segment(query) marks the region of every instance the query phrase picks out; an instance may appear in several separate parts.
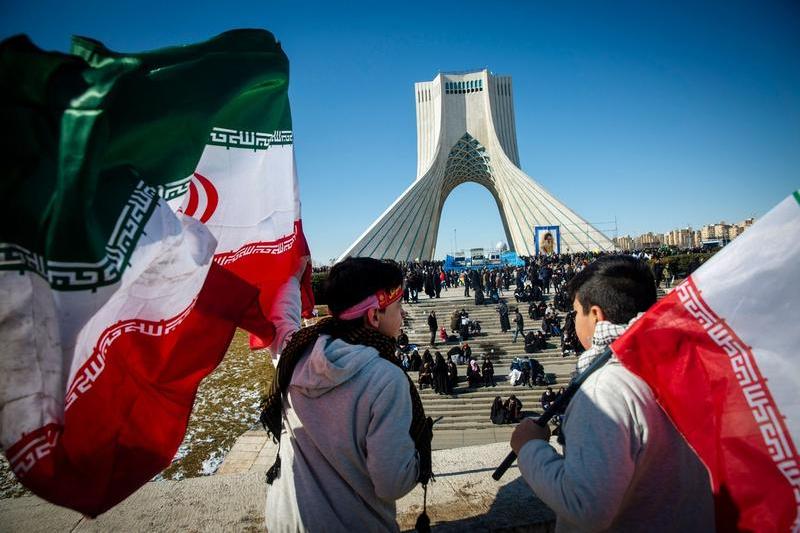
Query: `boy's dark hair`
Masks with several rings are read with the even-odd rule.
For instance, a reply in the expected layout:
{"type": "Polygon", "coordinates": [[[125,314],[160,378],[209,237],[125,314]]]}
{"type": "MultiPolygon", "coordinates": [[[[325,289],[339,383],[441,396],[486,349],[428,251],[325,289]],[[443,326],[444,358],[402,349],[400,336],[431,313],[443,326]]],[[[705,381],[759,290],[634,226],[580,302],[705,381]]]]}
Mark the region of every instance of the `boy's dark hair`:
{"type": "Polygon", "coordinates": [[[572,278],[567,286],[570,303],[577,298],[585,313],[593,305],[600,306],[609,322],[616,324],[624,324],[628,322],[640,312],[646,311],[657,299],[655,281],[651,270],[647,263],[630,256],[604,256],[597,259],[572,278]]]}
{"type": "Polygon", "coordinates": [[[373,294],[382,289],[389,291],[401,285],[403,281],[403,273],[399,266],[393,261],[384,261],[367,257],[349,257],[331,268],[326,281],[325,290],[329,309],[333,315],[337,315],[373,294]]]}

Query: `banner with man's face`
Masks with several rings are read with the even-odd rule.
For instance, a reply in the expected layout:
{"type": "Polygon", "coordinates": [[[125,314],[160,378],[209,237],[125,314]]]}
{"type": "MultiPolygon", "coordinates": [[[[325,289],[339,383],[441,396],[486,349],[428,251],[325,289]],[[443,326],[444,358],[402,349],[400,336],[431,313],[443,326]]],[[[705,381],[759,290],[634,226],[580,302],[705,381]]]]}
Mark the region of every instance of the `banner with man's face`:
{"type": "Polygon", "coordinates": [[[536,255],[543,255],[547,256],[560,254],[560,226],[534,226],[534,247],[536,255]]]}

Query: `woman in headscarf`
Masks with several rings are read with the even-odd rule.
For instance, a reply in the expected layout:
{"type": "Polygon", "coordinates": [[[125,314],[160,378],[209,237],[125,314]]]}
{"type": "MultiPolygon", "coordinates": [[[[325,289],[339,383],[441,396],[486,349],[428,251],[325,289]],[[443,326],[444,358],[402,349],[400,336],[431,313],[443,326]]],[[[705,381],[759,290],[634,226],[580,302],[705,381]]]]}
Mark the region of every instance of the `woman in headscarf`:
{"type": "Polygon", "coordinates": [[[435,391],[439,394],[447,394],[447,369],[445,361],[442,355],[438,350],[435,354],[433,372],[433,384],[435,391]]]}
{"type": "Polygon", "coordinates": [[[509,317],[509,313],[508,306],[505,301],[501,301],[497,309],[499,313],[501,330],[504,333],[510,330],[511,328],[509,317]]]}
{"type": "Polygon", "coordinates": [[[479,386],[481,378],[481,373],[477,363],[478,362],[471,358],[467,372],[469,387],[479,386]]]}
{"type": "Polygon", "coordinates": [[[414,349],[412,352],[410,359],[410,370],[417,372],[421,369],[422,361],[418,350],[414,349]]]}
{"type": "Polygon", "coordinates": [[[496,386],[494,375],[494,369],[492,361],[486,355],[483,360],[483,364],[482,366],[484,385],[485,387],[492,386],[496,386]]]}
{"type": "Polygon", "coordinates": [[[458,370],[456,365],[453,361],[451,356],[448,356],[447,363],[447,371],[448,383],[447,394],[452,394],[454,389],[457,385],[458,379],[458,370]]]}

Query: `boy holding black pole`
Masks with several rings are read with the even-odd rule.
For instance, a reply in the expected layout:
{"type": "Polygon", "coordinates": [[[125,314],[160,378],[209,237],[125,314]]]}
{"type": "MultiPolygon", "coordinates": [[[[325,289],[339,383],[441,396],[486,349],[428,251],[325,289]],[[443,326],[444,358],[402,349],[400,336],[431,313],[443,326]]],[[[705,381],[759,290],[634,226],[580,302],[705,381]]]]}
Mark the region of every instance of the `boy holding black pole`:
{"type": "MultiPolygon", "coordinates": [[[[562,428],[565,439],[564,456],[559,455],[549,444],[550,430],[526,418],[511,436],[511,447],[517,454],[522,476],[540,499],[557,513],[557,531],[710,531],[714,529],[714,513],[709,479],[706,470],[657,404],[650,388],[613,357],[585,380],[567,407],[562,428]]],[[[656,288],[652,273],[646,264],[628,256],[605,256],[593,262],[571,280],[568,286],[569,297],[576,312],[575,325],[578,338],[587,351],[578,359],[578,371],[582,372],[610,344],[623,333],[630,323],[656,301],[656,288]]]]}

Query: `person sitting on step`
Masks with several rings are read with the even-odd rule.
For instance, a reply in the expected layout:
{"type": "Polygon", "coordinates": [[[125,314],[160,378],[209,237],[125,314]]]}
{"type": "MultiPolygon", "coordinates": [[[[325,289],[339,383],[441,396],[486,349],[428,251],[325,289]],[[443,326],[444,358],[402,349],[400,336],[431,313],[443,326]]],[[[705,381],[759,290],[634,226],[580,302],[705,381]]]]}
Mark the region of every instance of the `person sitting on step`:
{"type": "Polygon", "coordinates": [[[399,334],[397,338],[397,345],[401,350],[406,351],[408,347],[409,343],[409,339],[406,333],[401,329],[399,334]]]}
{"type": "Polygon", "coordinates": [[[481,373],[477,363],[474,359],[471,359],[467,370],[468,386],[473,387],[480,386],[481,380],[481,373]]]}
{"type": "Polygon", "coordinates": [[[511,423],[516,423],[521,419],[522,415],[522,408],[523,404],[515,395],[511,395],[504,404],[504,406],[508,414],[508,421],[511,423]]]}
{"type": "Polygon", "coordinates": [[[419,371],[418,376],[418,385],[420,390],[424,389],[424,385],[433,386],[433,373],[432,364],[426,361],[427,362],[423,362],[422,366],[419,371]]]}
{"type": "Polygon", "coordinates": [[[498,425],[507,423],[508,414],[506,409],[500,396],[496,396],[494,400],[491,408],[490,419],[492,423],[498,425]]]}

